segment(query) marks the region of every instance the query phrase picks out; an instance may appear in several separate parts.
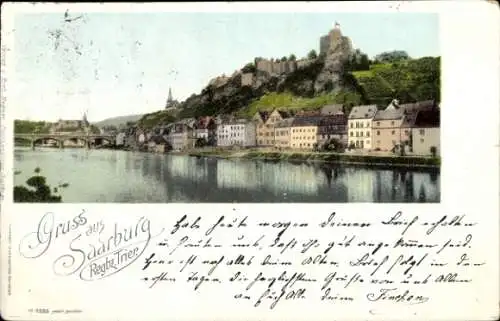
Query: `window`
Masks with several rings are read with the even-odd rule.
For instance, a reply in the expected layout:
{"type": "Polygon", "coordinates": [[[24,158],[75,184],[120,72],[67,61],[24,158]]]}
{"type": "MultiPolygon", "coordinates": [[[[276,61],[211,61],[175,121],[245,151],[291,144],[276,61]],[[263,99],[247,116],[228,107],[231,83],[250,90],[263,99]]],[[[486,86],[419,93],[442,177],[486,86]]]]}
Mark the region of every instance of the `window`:
{"type": "Polygon", "coordinates": [[[424,129],[420,129],[419,133],[420,131],[420,135],[425,135],[425,130],[424,129]]]}
{"type": "Polygon", "coordinates": [[[395,135],[395,131],[393,129],[392,134],[393,135],[395,135]]]}
{"type": "Polygon", "coordinates": [[[370,131],[367,131],[366,134],[367,137],[370,137],[370,131]]]}
{"type": "Polygon", "coordinates": [[[360,132],[360,136],[363,137],[363,132],[360,132]]]}
{"type": "Polygon", "coordinates": [[[367,128],[370,127],[370,123],[368,122],[366,122],[366,126],[367,128]]]}
{"type": "Polygon", "coordinates": [[[356,132],[356,137],[359,137],[359,132],[356,132]]]}
{"type": "Polygon", "coordinates": [[[363,129],[364,124],[362,121],[360,124],[361,129],[362,127],[363,129]]]}
{"type": "Polygon", "coordinates": [[[380,126],[380,122],[377,122],[377,126],[380,126]]]}
{"type": "Polygon", "coordinates": [[[380,135],[380,131],[377,131],[377,135],[380,135]]]}
{"type": "Polygon", "coordinates": [[[409,131],[407,130],[405,130],[405,135],[409,136],[407,135],[409,135],[409,131]]]}
{"type": "Polygon", "coordinates": [[[350,128],[353,128],[353,122],[350,123],[350,128]]]}
{"type": "Polygon", "coordinates": [[[394,121],[391,121],[391,125],[394,125],[394,121]]]}
{"type": "Polygon", "coordinates": [[[421,143],[424,143],[424,139],[422,137],[420,140],[421,143]]]}
{"type": "Polygon", "coordinates": [[[351,130],[350,135],[352,138],[353,136],[353,132],[351,130]]]}

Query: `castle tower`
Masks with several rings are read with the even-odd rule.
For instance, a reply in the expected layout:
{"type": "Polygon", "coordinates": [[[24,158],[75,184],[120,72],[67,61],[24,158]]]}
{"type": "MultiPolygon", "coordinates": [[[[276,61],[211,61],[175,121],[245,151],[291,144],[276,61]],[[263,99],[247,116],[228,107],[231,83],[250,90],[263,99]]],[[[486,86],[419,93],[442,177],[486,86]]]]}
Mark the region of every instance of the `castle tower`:
{"type": "Polygon", "coordinates": [[[333,29],[331,29],[327,35],[321,37],[320,40],[320,53],[325,54],[327,54],[330,50],[334,48],[341,42],[342,38],[342,34],[340,29],[340,25],[336,20],[333,25],[333,29]]]}
{"type": "Polygon", "coordinates": [[[329,34],[330,36],[330,48],[334,48],[340,41],[342,37],[342,34],[340,28],[340,24],[337,22],[335,22],[334,27],[330,32],[329,34]]]}

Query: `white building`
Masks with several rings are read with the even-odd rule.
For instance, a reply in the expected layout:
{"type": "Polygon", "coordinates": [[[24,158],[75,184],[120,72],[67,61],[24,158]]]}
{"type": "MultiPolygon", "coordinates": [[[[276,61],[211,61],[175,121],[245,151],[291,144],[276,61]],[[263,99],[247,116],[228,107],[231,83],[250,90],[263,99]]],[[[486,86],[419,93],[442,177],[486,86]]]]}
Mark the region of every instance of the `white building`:
{"type": "Polygon", "coordinates": [[[171,144],[173,150],[178,151],[183,150],[190,149],[194,147],[195,140],[193,128],[188,125],[184,123],[176,123],[173,127],[169,135],[169,140],[168,140],[171,144]]]}
{"type": "Polygon", "coordinates": [[[221,123],[217,128],[217,145],[222,147],[227,146],[256,146],[256,126],[254,122],[243,120],[235,120],[237,121],[225,122],[221,123]]]}
{"type": "Polygon", "coordinates": [[[377,105],[364,105],[362,106],[357,106],[353,107],[349,115],[348,122],[348,146],[353,146],[358,149],[372,149],[372,139],[371,135],[372,129],[372,121],[377,111],[377,105]]]}
{"type": "Polygon", "coordinates": [[[123,146],[125,143],[125,136],[126,136],[124,132],[121,132],[116,135],[116,145],[119,146],[123,146]]]}

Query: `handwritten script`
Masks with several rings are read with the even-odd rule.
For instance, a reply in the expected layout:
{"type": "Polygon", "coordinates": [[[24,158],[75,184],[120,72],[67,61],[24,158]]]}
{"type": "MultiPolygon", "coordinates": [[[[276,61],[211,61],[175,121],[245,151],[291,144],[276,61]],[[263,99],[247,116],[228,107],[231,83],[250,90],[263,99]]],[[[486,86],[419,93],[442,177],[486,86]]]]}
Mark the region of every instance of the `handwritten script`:
{"type": "Polygon", "coordinates": [[[327,303],[343,304],[379,302],[401,305],[416,305],[429,303],[440,292],[428,290],[430,286],[445,288],[473,282],[473,275],[486,264],[483,258],[473,256],[475,222],[464,215],[443,215],[430,220],[408,215],[400,211],[365,221],[356,221],[336,212],[310,217],[306,220],[257,219],[247,215],[223,215],[206,217],[188,214],[172,218],[171,224],[155,224],[143,215],[131,223],[91,221],[84,209],[66,221],[56,221],[54,213],[44,214],[32,232],[23,237],[19,245],[19,252],[25,259],[36,259],[52,251],[52,247],[58,242],[57,250],[66,249],[64,253],[56,254],[52,267],[55,274],[95,282],[131,268],[139,272],[136,281],[146,289],[156,289],[182,285],[195,292],[214,291],[221,288],[230,299],[258,308],[274,309],[286,302],[290,303],[311,300],[327,303]]]}

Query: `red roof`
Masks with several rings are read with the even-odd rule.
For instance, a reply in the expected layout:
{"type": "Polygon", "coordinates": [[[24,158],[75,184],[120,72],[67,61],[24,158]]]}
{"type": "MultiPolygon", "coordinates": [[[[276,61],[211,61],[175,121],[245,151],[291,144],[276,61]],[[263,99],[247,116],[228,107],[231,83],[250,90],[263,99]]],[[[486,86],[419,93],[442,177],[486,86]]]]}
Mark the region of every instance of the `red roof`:
{"type": "Polygon", "coordinates": [[[211,121],[213,121],[213,118],[209,116],[204,116],[199,118],[197,123],[196,125],[198,129],[205,129],[209,126],[211,121]]]}

